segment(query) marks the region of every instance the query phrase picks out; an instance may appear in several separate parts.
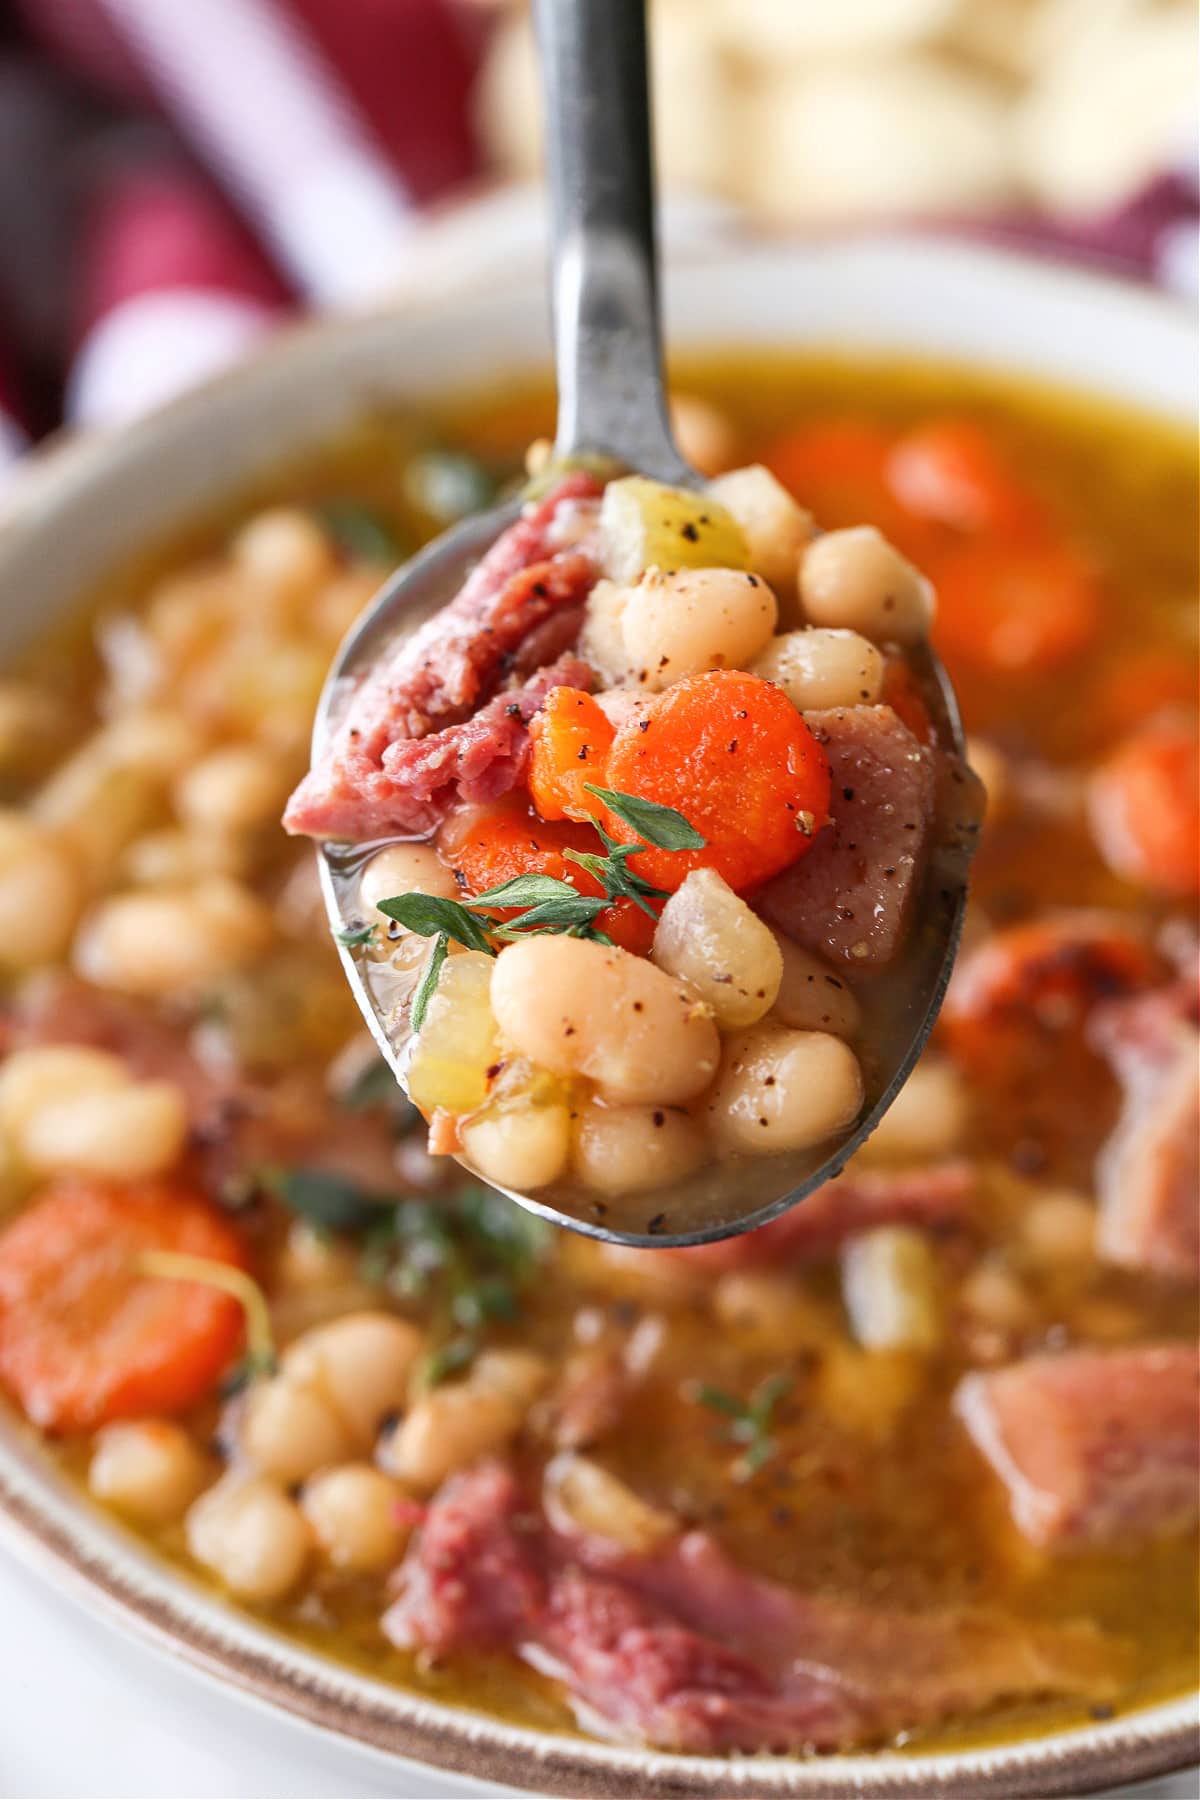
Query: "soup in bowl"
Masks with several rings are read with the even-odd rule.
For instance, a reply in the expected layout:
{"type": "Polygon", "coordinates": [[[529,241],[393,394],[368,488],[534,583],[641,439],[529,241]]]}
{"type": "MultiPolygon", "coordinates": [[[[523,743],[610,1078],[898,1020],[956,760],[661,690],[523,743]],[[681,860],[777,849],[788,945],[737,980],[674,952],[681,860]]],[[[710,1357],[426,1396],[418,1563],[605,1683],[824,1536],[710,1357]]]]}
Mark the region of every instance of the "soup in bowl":
{"type": "MultiPolygon", "coordinates": [[[[70,623],[28,643],[3,687],[4,1224],[0,1228],[0,1362],[13,1507],[68,1559],[86,1556],[101,1585],[274,1696],[383,1743],[529,1785],[650,1792],[656,1781],[781,1791],[935,1775],[963,1792],[996,1755],[1035,1787],[1051,1754],[1101,1758],[1156,1707],[1161,1741],[1136,1766],[1184,1754],[1195,1639],[1196,1394],[1194,453],[1146,376],[1106,401],[1039,386],[1040,335],[1015,345],[1032,376],[916,361],[896,350],[743,347],[707,276],[689,335],[726,340],[675,374],[684,450],[710,476],[756,464],[827,533],[871,526],[935,588],[934,642],[952,669],[988,802],[962,959],[930,1050],[865,1151],[813,1198],[758,1232],[691,1250],[622,1249],[553,1232],[465,1174],[402,1098],[359,1026],[325,921],[310,848],[287,840],[278,819],[305,766],[315,697],[338,641],[396,558],[521,476],[527,444],[548,429],[552,398],[536,379],[377,388],[389,327],[368,323],[280,352],[274,419],[259,415],[228,479],[173,452],[134,529],[114,530],[112,500],[145,476],[159,439],[230,445],[269,363],[48,480],[11,529],[13,575],[73,516],[79,535],[43,581],[70,623]],[[312,380],[302,453],[280,462],[298,381],[312,380]]],[[[930,248],[901,282],[1014,284],[1013,320],[1094,306],[1122,341],[1124,295],[930,248]]],[[[638,1187],[657,1131],[692,1129],[686,1111],[622,1145],[591,1095],[566,1122],[569,1154],[620,1193],[638,1187]]],[[[872,979],[810,951],[791,997],[801,1029],[852,1039],[872,979]]],[[[890,273],[885,248],[807,264],[818,289],[890,273]]],[[[919,743],[921,698],[894,680],[887,705],[919,743]]],[[[765,256],[763,290],[785,296],[798,263],[765,256]]],[[[484,313],[519,342],[526,313],[496,300],[484,313]]],[[[739,901],[755,924],[779,925],[752,889],[739,901]]],[[[895,342],[927,349],[898,308],[895,342]]]]}

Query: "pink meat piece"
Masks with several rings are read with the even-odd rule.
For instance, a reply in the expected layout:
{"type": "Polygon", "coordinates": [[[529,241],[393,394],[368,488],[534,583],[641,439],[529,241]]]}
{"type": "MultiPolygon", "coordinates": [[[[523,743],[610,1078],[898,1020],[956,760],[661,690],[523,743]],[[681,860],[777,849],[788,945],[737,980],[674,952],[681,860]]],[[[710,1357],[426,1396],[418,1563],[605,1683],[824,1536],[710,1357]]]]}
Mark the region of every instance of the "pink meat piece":
{"type": "Polygon", "coordinates": [[[920,744],[889,706],[859,707],[805,713],[805,720],[829,756],[832,780],[831,819],[806,855],[767,885],[760,897],[761,911],[793,940],[818,954],[867,970],[883,966],[895,957],[907,934],[926,854],[935,800],[936,752],[920,744]]]}
{"type": "Polygon", "coordinates": [[[1086,1623],[1023,1630],[983,1608],[947,1608],[921,1613],[819,1593],[806,1593],[756,1575],[735,1563],[708,1534],[694,1530],[626,1572],[628,1579],[685,1624],[754,1659],[786,1694],[814,1678],[856,1700],[857,1738],[886,1735],[965,1712],[980,1711],[1005,1699],[1056,1693],[1078,1693],[1098,1697],[1112,1691],[1124,1660],[1123,1649],[1086,1623]]]}
{"type": "Polygon", "coordinates": [[[592,477],[578,472],[570,476],[501,535],[467,579],[458,595],[368,675],[350,702],[325,754],[296,790],[285,813],[284,826],[294,833],[322,837],[366,835],[357,827],[385,812],[395,797],[382,779],[384,751],[400,741],[420,738],[468,719],[473,711],[492,696],[512,669],[529,673],[531,649],[552,662],[571,642],[553,622],[561,615],[575,621],[597,575],[594,562],[585,545],[563,543],[564,528],[583,501],[602,491],[592,477]]]}
{"type": "Polygon", "coordinates": [[[1134,1542],[1189,1525],[1200,1511],[1200,1353],[1191,1345],[1103,1350],[1084,1349],[1055,1356],[1037,1356],[993,1372],[969,1374],[960,1384],[954,1404],[973,1440],[1005,1484],[1015,1525],[1035,1544],[1062,1550],[1134,1542]]]}
{"type": "Polygon", "coordinates": [[[834,1178],[779,1218],[748,1233],[693,1248],[646,1251],[645,1256],[666,1256],[717,1273],[732,1269],[800,1261],[828,1254],[852,1237],[880,1225],[902,1223],[942,1230],[964,1224],[977,1189],[977,1176],[969,1162],[952,1161],[921,1169],[852,1173],[834,1178]]]}
{"type": "Polygon", "coordinates": [[[535,1642],[525,1649],[529,1661],[564,1681],[581,1722],[597,1720],[625,1737],[666,1749],[696,1753],[834,1748],[852,1741],[863,1724],[861,1707],[835,1678],[803,1671],[783,1688],[774,1683],[747,1657],[713,1638],[681,1626],[671,1614],[618,1582],[568,1566],[551,1583],[547,1609],[535,1642]]]}
{"type": "Polygon", "coordinates": [[[484,1461],[448,1481],[431,1502],[414,1545],[397,1572],[395,1597],[381,1621],[385,1634],[398,1646],[443,1652],[509,1643],[526,1635],[543,1616],[545,1591],[539,1560],[540,1545],[534,1530],[523,1530],[522,1496],[512,1471],[497,1461],[484,1461]]]}
{"type": "Polygon", "coordinates": [[[982,1612],[899,1613],[886,1607],[802,1593],[741,1570],[706,1533],[689,1532],[643,1556],[624,1555],[611,1541],[556,1532],[525,1508],[514,1477],[496,1463],[483,1463],[451,1481],[435,1499],[399,1573],[399,1595],[383,1622],[393,1643],[443,1651],[501,1642],[562,1682],[581,1720],[662,1748],[693,1751],[833,1749],[1011,1698],[1054,1692],[1109,1693],[1117,1661],[1113,1646],[1088,1627],[1021,1630],[982,1612]]]}
{"type": "Polygon", "coordinates": [[[555,686],[591,687],[593,671],[576,657],[567,655],[519,688],[501,692],[468,719],[421,738],[395,741],[383,751],[381,767],[367,772],[323,763],[310,773],[292,798],[285,822],[290,830],[318,837],[363,841],[390,835],[425,836],[439,824],[457,801],[484,802],[498,798],[523,779],[529,751],[528,723],[555,686]]]}
{"type": "Polygon", "coordinates": [[[1103,1007],[1092,1020],[1091,1040],[1108,1058],[1125,1092],[1121,1115],[1096,1164],[1095,1179],[1100,1208],[1098,1242],[1101,1253],[1111,1262],[1181,1282],[1194,1282],[1200,1272],[1200,1032],[1197,1028],[1197,993],[1194,979],[1103,1007]]]}

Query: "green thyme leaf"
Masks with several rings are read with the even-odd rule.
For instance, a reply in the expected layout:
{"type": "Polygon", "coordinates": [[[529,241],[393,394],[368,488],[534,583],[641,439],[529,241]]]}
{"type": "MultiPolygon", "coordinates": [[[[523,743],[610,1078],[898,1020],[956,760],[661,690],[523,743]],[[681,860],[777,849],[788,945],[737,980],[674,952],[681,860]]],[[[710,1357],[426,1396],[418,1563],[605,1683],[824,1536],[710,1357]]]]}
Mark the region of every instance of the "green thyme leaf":
{"type": "Polygon", "coordinates": [[[472,906],[505,907],[530,907],[549,901],[578,898],[578,890],[567,881],[537,873],[515,877],[481,893],[472,900],[472,906]]]}
{"type": "Polygon", "coordinates": [[[644,842],[658,848],[673,850],[699,849],[705,847],[706,840],[679,811],[645,799],[585,783],[584,787],[634,830],[644,842]]]}
{"type": "Polygon", "coordinates": [[[739,1420],[744,1419],[747,1413],[746,1403],[737,1396],[717,1387],[706,1384],[699,1384],[692,1393],[696,1402],[710,1409],[739,1420]]]}
{"type": "Polygon", "coordinates": [[[573,893],[571,899],[551,900],[530,908],[508,924],[497,928],[496,935],[512,938],[522,936],[529,931],[571,928],[590,924],[609,903],[607,898],[594,898],[573,893]]]}
{"type": "Polygon", "coordinates": [[[376,902],[379,911],[419,935],[429,937],[446,936],[469,949],[494,954],[485,931],[479,920],[463,904],[450,899],[418,893],[408,893],[376,902]]]}
{"type": "Polygon", "coordinates": [[[359,560],[393,566],[403,561],[411,553],[393,525],[382,512],[369,506],[344,498],[331,498],[314,509],[317,520],[344,551],[359,560]]]}
{"type": "Polygon", "coordinates": [[[437,936],[412,999],[410,1015],[411,1028],[414,1034],[420,1032],[424,1024],[428,1008],[437,987],[441,970],[448,953],[449,936],[443,930],[437,936]]]}
{"type": "Polygon", "coordinates": [[[435,1387],[452,1375],[460,1372],[469,1367],[479,1352],[480,1344],[477,1338],[466,1334],[450,1338],[428,1354],[418,1368],[416,1377],[418,1388],[425,1389],[435,1387]]]}
{"type": "Polygon", "coordinates": [[[364,925],[360,927],[345,927],[335,930],[333,934],[336,942],[347,948],[359,947],[369,942],[373,937],[376,929],[376,925],[364,925]]]}
{"type": "Polygon", "coordinates": [[[274,1193],[290,1211],[321,1229],[343,1233],[358,1232],[378,1222],[382,1211],[394,1204],[392,1196],[371,1191],[334,1171],[316,1168],[269,1169],[261,1174],[262,1185],[274,1193]]]}

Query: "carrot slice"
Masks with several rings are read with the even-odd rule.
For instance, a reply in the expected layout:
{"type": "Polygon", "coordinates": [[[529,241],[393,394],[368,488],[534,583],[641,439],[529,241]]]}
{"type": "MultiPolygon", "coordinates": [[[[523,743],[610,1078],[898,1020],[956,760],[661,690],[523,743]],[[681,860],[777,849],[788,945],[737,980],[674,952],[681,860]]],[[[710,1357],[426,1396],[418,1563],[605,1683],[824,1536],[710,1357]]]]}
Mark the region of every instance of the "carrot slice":
{"type": "Polygon", "coordinates": [[[585,820],[598,811],[597,802],[583,789],[586,781],[603,785],[607,755],[615,735],[613,726],[596,702],[582,690],[566,687],[552,688],[529,727],[532,750],[528,786],[539,816],[548,821],[568,818],[585,820]]]}
{"type": "MultiPolygon", "coordinates": [[[[604,846],[593,827],[576,820],[546,821],[533,812],[522,794],[514,792],[489,805],[452,815],[443,827],[438,840],[439,853],[461,879],[465,893],[476,895],[519,875],[538,873],[571,883],[582,895],[599,896],[603,890],[593,876],[566,856],[568,849],[603,855],[604,846]]],[[[634,903],[623,899],[596,916],[595,926],[621,947],[642,955],[648,951],[656,922],[634,903]]]]}
{"type": "Polygon", "coordinates": [[[240,1348],[243,1313],[233,1297],[203,1284],[151,1278],[138,1273],[138,1256],[159,1249],[245,1266],[245,1250],[235,1229],[197,1192],[176,1183],[133,1187],[79,1182],[50,1189],[0,1234],[0,1377],[36,1425],[57,1432],[85,1431],[117,1418],[185,1411],[209,1393],[240,1348]]]}
{"type": "Polygon", "coordinates": [[[564,856],[568,849],[590,852],[603,851],[595,832],[588,824],[567,819],[548,821],[531,809],[526,793],[516,790],[485,806],[461,810],[449,817],[438,835],[438,854],[454,871],[466,893],[474,896],[519,875],[537,873],[572,882],[583,892],[597,892],[584,872],[564,856]]]}
{"type": "MultiPolygon", "coordinates": [[[[780,689],[759,677],[736,671],[716,671],[683,679],[661,695],[650,714],[619,729],[608,758],[608,787],[677,809],[707,840],[705,849],[672,851],[651,848],[629,860],[633,871],[657,886],[674,892],[694,868],[713,867],[739,892],[756,887],[804,854],[829,816],[830,770],[824,751],[780,689]]],[[[637,833],[611,814],[606,826],[620,842],[637,842],[637,833]]]]}
{"type": "Polygon", "coordinates": [[[1164,720],[1130,736],[1092,775],[1088,792],[1088,810],[1093,835],[1106,864],[1123,879],[1161,893],[1186,896],[1200,891],[1200,778],[1197,767],[1199,750],[1195,722],[1164,720]]]}
{"type": "Polygon", "coordinates": [[[927,570],[938,594],[934,641],[945,654],[997,674],[1046,673],[1079,655],[1091,645],[1102,624],[1102,601],[1097,573],[1084,557],[1067,545],[1046,546],[981,540],[970,540],[942,554],[927,570]]]}
{"type": "Polygon", "coordinates": [[[985,430],[972,421],[950,418],[930,421],[903,435],[887,456],[885,473],[889,488],[905,509],[918,518],[967,533],[992,532],[1010,536],[1040,529],[1044,523],[1038,500],[1008,471],[985,430]]]}
{"type": "Polygon", "coordinates": [[[799,501],[812,511],[823,528],[839,528],[871,522],[891,536],[901,513],[885,475],[891,446],[889,435],[873,423],[846,417],[808,425],[784,434],[769,445],[762,460],[799,501]]]}
{"type": "Polygon", "coordinates": [[[1038,919],[999,931],[961,959],[945,1001],[938,1029],[950,1053],[974,1077],[994,1085],[1029,1078],[1036,1058],[1048,1057],[1059,1064],[1068,1039],[1080,1044],[1088,1014],[1097,1003],[1148,986],[1161,971],[1158,960],[1143,938],[1117,920],[1097,912],[1038,919]]]}

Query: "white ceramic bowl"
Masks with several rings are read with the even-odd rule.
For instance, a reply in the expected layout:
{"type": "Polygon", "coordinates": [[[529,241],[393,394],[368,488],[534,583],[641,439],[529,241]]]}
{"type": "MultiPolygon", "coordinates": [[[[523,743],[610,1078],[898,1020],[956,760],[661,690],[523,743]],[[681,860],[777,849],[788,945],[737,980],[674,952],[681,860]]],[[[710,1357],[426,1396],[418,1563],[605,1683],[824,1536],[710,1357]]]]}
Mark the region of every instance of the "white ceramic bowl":
{"type": "MultiPolygon", "coordinates": [[[[967,1753],[725,1761],[662,1755],[521,1729],[438,1705],[351,1672],[293,1645],[193,1584],[80,1499],[8,1414],[0,1416],[0,1526],[22,1555],[140,1634],[258,1697],[385,1751],[531,1791],[579,1796],[946,1796],[1076,1794],[1185,1765],[1197,1755],[1195,1696],[1080,1729],[967,1753]]],[[[220,504],[295,453],[319,446],[380,401],[414,402],[545,362],[547,338],[543,290],[533,282],[401,305],[388,315],[296,332],[247,367],[118,435],[54,452],[25,485],[0,532],[0,658],[66,610],[111,566],[220,504]]],[[[1197,392],[1197,337],[1184,309],[1135,287],[957,243],[896,238],[718,250],[675,271],[666,282],[670,341],[678,349],[769,346],[896,351],[1038,376],[1187,423],[1197,392]]]]}

